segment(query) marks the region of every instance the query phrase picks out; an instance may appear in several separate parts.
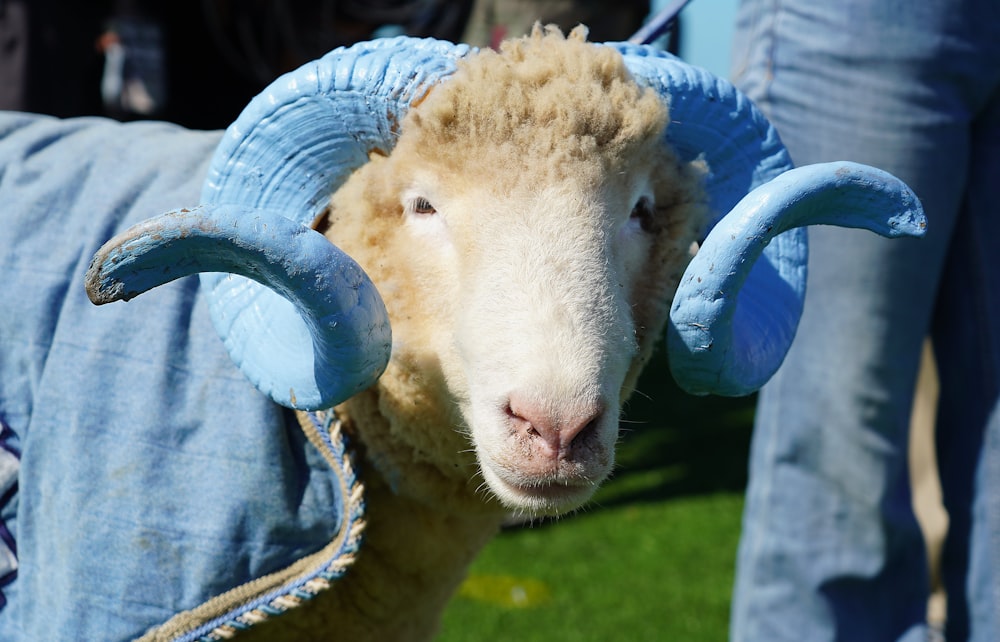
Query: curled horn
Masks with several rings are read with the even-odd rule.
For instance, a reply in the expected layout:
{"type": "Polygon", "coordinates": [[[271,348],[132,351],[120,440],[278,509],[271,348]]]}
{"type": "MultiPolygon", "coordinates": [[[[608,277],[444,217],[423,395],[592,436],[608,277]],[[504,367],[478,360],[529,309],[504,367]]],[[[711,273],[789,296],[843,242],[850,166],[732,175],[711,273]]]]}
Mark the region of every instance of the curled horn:
{"type": "Polygon", "coordinates": [[[685,162],[703,157],[710,170],[705,183],[710,206],[717,215],[702,246],[682,278],[672,306],[667,341],[671,370],[679,385],[691,393],[737,396],[754,392],[774,374],[791,345],[802,309],[806,278],[807,240],[803,225],[826,224],[864,228],[889,237],[922,235],[926,224],[918,199],[903,182],[884,172],[854,163],[825,163],[793,170],[791,160],[775,131],[752,103],[729,83],[651,47],[614,42],[636,80],[655,89],[670,103],[670,120],[665,139],[685,162]]]}
{"type": "Polygon", "coordinates": [[[168,280],[199,271],[214,324],[235,363],[254,384],[280,404],[301,409],[315,409],[333,406],[376,380],[388,362],[391,340],[385,308],[368,276],[317,232],[308,228],[343,181],[375,151],[388,152],[394,145],[398,127],[411,102],[454,71],[456,60],[469,52],[469,47],[440,41],[397,38],[362,43],[335,51],[278,79],[253,100],[225,133],[215,153],[201,194],[202,208],[167,214],[113,238],[94,258],[87,288],[96,303],[128,297],[168,280]],[[155,277],[157,265],[165,271],[155,277]]]}
{"type": "Polygon", "coordinates": [[[96,253],[84,281],[90,298],[96,304],[127,300],[163,283],[196,273],[225,272],[242,275],[282,296],[258,300],[255,311],[259,318],[281,315],[286,325],[268,336],[251,336],[238,330],[222,333],[230,353],[257,388],[291,407],[318,408],[332,399],[341,400],[372,384],[387,364],[390,342],[388,319],[382,300],[360,267],[353,260],[319,234],[279,214],[257,209],[245,210],[232,206],[206,206],[168,213],[132,227],[96,253]],[[288,310],[273,310],[276,305],[288,310]]]}

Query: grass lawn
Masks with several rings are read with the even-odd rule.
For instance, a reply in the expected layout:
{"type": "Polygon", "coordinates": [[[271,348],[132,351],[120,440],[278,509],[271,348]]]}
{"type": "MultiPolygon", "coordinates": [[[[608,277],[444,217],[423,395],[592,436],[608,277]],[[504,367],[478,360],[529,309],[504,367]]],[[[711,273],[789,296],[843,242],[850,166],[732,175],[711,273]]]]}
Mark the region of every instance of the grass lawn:
{"type": "Polygon", "coordinates": [[[753,399],[695,398],[679,392],[667,373],[664,354],[654,360],[658,367],[648,370],[626,412],[616,474],[583,511],[557,521],[505,530],[476,560],[465,583],[447,610],[438,640],[452,642],[517,642],[724,641],[727,636],[728,610],[744,488],[753,399]]]}

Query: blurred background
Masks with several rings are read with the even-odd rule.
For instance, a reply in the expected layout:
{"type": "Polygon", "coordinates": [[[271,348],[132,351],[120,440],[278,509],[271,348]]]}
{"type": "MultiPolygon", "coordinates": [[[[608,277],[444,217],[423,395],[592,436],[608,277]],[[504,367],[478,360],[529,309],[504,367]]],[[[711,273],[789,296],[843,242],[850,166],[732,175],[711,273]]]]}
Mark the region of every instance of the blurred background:
{"type": "MultiPolygon", "coordinates": [[[[480,46],[495,46],[501,39],[525,34],[536,20],[560,25],[565,31],[580,23],[590,26],[592,41],[625,40],[665,1],[542,0],[177,0],[167,3],[144,0],[0,0],[0,108],[63,116],[102,115],[121,119],[156,118],[199,129],[223,128],[233,121],[248,101],[276,77],[339,46],[373,38],[401,34],[466,42],[480,46]]],[[[685,8],[671,39],[660,44],[724,77],[728,71],[729,46],[736,0],[698,0],[685,8]]]]}

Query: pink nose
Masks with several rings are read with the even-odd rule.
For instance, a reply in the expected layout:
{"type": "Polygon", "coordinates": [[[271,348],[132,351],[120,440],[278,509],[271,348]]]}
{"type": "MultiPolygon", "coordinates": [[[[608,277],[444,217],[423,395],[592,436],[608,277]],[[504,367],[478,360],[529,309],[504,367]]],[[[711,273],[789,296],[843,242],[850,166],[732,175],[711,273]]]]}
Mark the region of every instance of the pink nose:
{"type": "Polygon", "coordinates": [[[604,411],[603,407],[596,405],[569,404],[564,409],[555,404],[538,402],[514,393],[510,398],[507,408],[507,413],[513,427],[520,433],[529,437],[533,446],[541,454],[552,459],[568,457],[574,440],[582,440],[585,435],[594,431],[604,411]]]}

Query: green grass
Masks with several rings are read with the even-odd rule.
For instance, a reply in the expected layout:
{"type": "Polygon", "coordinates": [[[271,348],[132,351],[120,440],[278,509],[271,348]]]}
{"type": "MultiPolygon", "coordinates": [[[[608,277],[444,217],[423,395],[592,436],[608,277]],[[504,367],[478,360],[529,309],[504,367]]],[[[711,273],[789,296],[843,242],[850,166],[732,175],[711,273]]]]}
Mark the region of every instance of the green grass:
{"type": "MultiPolygon", "coordinates": [[[[595,642],[676,640],[689,642],[725,640],[746,469],[753,399],[694,398],[678,391],[663,366],[647,370],[627,411],[616,473],[587,508],[576,515],[540,525],[507,529],[487,547],[473,565],[469,577],[446,611],[439,641],[595,642]]],[[[665,364],[662,353],[654,363],[665,364]]]]}

